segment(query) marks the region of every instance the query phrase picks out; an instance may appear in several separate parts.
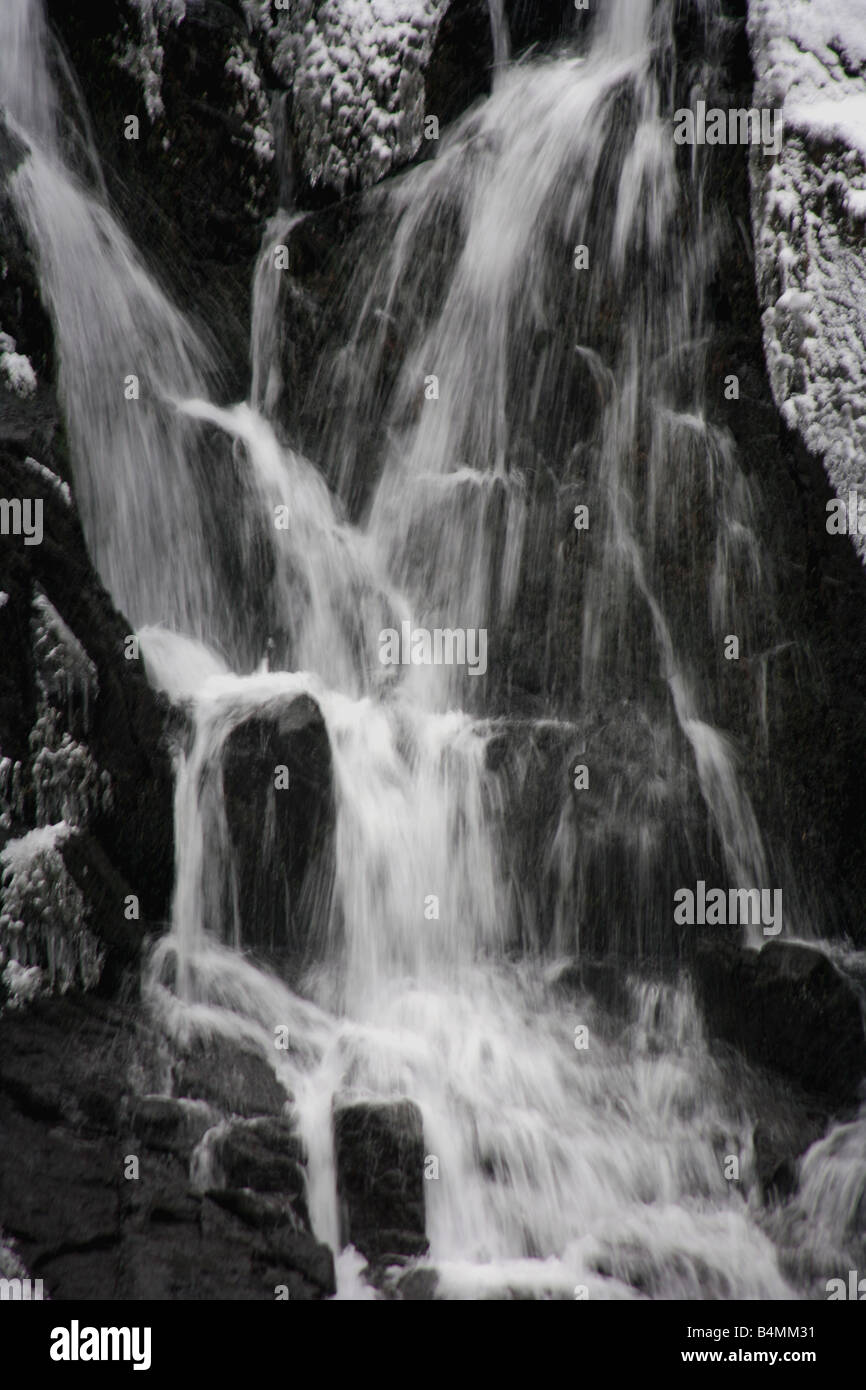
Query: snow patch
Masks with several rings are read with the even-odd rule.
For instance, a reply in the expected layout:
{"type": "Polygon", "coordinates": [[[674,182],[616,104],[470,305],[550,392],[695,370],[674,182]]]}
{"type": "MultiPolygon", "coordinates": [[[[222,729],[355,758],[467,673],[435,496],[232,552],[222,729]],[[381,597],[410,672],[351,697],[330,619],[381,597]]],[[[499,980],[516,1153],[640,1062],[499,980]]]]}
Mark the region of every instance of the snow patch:
{"type": "Polygon", "coordinates": [[[91,705],[99,690],[98,678],[95,666],[79,641],[44,594],[38,592],[33,598],[31,628],[37,683],[42,698],[59,709],[64,709],[70,718],[73,711],[81,709],[86,727],[91,705]]]}
{"type": "Polygon", "coordinates": [[[15,339],[5,332],[0,332],[0,375],[6,388],[23,399],[30,397],[35,393],[37,386],[37,377],[29,358],[16,351],[17,344],[15,339]]]}
{"type": "Polygon", "coordinates": [[[24,467],[36,476],[41,483],[47,483],[68,508],[72,506],[72,499],[70,489],[67,483],[63,482],[53,471],[31,456],[27,456],[24,461],[24,467]]]}
{"type": "Polygon", "coordinates": [[[290,12],[274,11],[267,0],[241,0],[249,28],[264,38],[274,71],[285,86],[292,89],[295,132],[308,177],[313,184],[326,183],[342,194],[351,185],[367,186],[415,154],[421,142],[425,109],[424,74],[448,0],[297,0],[290,12]]]}
{"type": "MultiPolygon", "coordinates": [[[[866,6],[862,0],[749,0],[748,28],[756,74],[755,105],[783,107],[785,136],[781,156],[770,164],[753,159],[751,169],[757,286],[763,312],[764,347],[774,397],[786,423],[800,434],[809,449],[822,459],[836,494],[845,498],[850,487],[866,491],[866,258],[863,254],[863,224],[866,219],[866,6]]],[[[854,536],[862,558],[866,561],[866,537],[854,536]]]]}
{"type": "Polygon", "coordinates": [[[0,964],[9,1007],[20,1007],[47,989],[65,994],[70,988],[92,989],[99,980],[106,952],[85,925],[86,909],[83,896],[66,869],[60,848],[72,829],[65,821],[32,830],[18,839],[9,841],[0,854],[0,964]]]}
{"type": "Polygon", "coordinates": [[[122,52],[117,55],[118,64],[140,83],[149,119],[154,124],[164,113],[162,94],[162,81],[164,58],[161,35],[170,26],[180,24],[186,16],[186,0],[128,0],[136,16],[138,35],[136,39],[130,38],[122,52]]]}

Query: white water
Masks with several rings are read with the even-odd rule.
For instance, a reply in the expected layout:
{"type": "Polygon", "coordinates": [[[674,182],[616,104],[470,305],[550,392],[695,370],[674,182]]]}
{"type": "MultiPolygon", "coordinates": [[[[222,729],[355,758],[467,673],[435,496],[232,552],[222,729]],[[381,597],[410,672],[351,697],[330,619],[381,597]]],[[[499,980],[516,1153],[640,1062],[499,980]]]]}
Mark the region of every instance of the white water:
{"type": "MultiPolygon", "coordinates": [[[[669,233],[675,193],[672,149],[662,139],[648,0],[614,4],[588,55],[498,69],[493,97],[444,141],[439,157],[396,184],[388,199],[394,242],[360,316],[394,311],[402,278],[438,211],[457,202],[462,232],[440,308],[406,355],[391,407],[392,445],[364,527],[351,526],[315,465],[282,443],[269,416],[286,388],[279,371],[279,291],[270,281],[273,242],[289,238],[296,218],[281,214],[267,227],[255,281],[252,404],[225,408],[208,399],[206,355],[105,208],[67,172],[50,122],[51,96],[35,0],[7,0],[0,40],[0,94],[31,148],[12,189],[34,244],[57,333],[80,502],[93,555],[117,602],[138,622],[150,679],[191,706],[195,738],[178,762],[176,806],[177,875],[171,934],[158,945],[149,980],[150,998],[175,1035],[215,1032],[254,1041],[285,1083],[308,1154],[310,1209],[318,1236],[340,1249],[331,1105],[347,1098],[411,1097],[423,1111],[425,1153],[438,1159],[439,1177],[425,1184],[430,1255],[442,1297],[569,1296],[582,1284],[593,1298],[794,1297],[756,1215],[749,1114],[728,1101],[687,987],[633,983],[631,1015],[614,1028],[588,997],[567,1002],[551,987],[551,960],[508,960],[517,938],[503,782],[486,765],[492,723],[459,708],[471,682],[452,667],[385,672],[377,660],[377,632],[402,620],[502,630],[514,607],[527,533],[527,495],[507,425],[514,345],[539,313],[552,238],[568,265],[596,178],[611,147],[615,94],[630,89],[637,115],[618,184],[608,270],[623,278],[637,250],[654,255],[669,233]],[[336,797],[336,873],[331,914],[316,926],[316,964],[295,989],[243,957],[236,920],[226,921],[212,886],[229,850],[219,772],[225,738],[252,709],[305,692],[318,702],[329,730],[336,797]],[[254,675],[237,673],[213,650],[223,632],[193,463],[205,425],[229,441],[249,487],[243,515],[231,519],[239,557],[250,572],[263,542],[271,556],[261,598],[273,620],[271,654],[254,675]],[[141,374],[142,402],[126,403],[117,388],[125,369],[141,374]],[[441,399],[418,401],[418,381],[439,368],[441,399]],[[725,1155],[741,1158],[741,1182],[724,1180],[725,1155]],[[291,1031],[291,1052],[274,1049],[278,1025],[291,1031]],[[47,101],[30,105],[24,66],[47,101]],[[589,1024],[590,1049],[575,1048],[574,1029],[589,1024]],[[289,528],[274,525],[284,505],[289,528]]],[[[725,737],[701,716],[696,679],[678,645],[653,578],[656,541],[689,500],[684,481],[668,474],[674,438],[704,439],[699,400],[687,418],[658,391],[645,523],[636,518],[638,404],[648,389],[642,349],[654,314],[668,319],[658,359],[699,326],[691,279],[679,305],[659,299],[630,308],[624,350],[609,366],[585,349],[577,355],[609,389],[594,484],[606,530],[584,597],[581,677],[587,702],[599,701],[619,637],[640,607],[671,699],[656,740],[667,751],[681,732],[732,880],[763,882],[768,872],[759,828],[725,737]]],[[[730,537],[751,534],[748,496],[721,441],[699,452],[721,502],[712,608],[721,632],[732,604],[730,537]]],[[[575,952],[583,909],[569,886],[582,842],[567,799],[549,858],[557,868],[554,942],[575,952]]],[[[341,1296],[360,1293],[357,1260],[341,1258],[341,1296]]],[[[846,1199],[817,1184],[803,1200],[843,1209],[846,1199]]],[[[490,1],[499,60],[507,56],[501,5],[490,1]]],[[[279,872],[279,844],[262,844],[262,874],[279,872]]],[[[590,294],[578,330],[599,310],[590,294]]]]}

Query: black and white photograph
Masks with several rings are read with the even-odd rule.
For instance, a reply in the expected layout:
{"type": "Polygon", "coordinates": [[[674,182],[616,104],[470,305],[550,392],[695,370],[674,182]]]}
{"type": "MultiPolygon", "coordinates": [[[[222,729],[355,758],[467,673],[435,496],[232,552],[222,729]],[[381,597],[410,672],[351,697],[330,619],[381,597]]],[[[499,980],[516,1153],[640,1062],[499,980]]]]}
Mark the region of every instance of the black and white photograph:
{"type": "Polygon", "coordinates": [[[866,0],[0,0],[0,1329],[28,1375],[224,1370],[218,1303],[250,1359],[328,1325],[299,1302],[569,1302],[562,1326],[587,1349],[643,1373],[702,1363],[810,1364],[830,1379],[832,1343],[859,1346],[866,1323],[822,1305],[866,1300],[866,0]],[[181,1355],[175,1329],[205,1310],[181,1355]]]}

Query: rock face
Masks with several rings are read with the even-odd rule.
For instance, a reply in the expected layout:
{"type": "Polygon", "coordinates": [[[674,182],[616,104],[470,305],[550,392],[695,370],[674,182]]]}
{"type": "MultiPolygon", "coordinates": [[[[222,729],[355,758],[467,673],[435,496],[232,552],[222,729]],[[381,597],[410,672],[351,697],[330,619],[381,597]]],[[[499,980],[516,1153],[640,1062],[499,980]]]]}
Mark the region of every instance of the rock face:
{"type": "MultiPolygon", "coordinates": [[[[772,862],[809,863],[797,904],[801,917],[862,942],[866,863],[858,851],[864,803],[859,770],[866,755],[866,581],[845,538],[828,536],[824,524],[830,488],[822,466],[780,416],[765,359],[753,248],[747,232],[751,202],[749,150],[719,146],[706,158],[702,226],[714,228],[715,273],[707,287],[707,320],[712,336],[695,385],[708,424],[734,439],[745,483],[756,498],[755,528],[767,563],[767,587],[747,605],[753,630],[744,660],[716,663],[707,672],[707,718],[729,736],[772,862]],[[738,375],[739,397],[726,400],[723,385],[728,372],[738,375]],[[760,708],[772,710],[772,729],[761,728],[760,708]]],[[[652,721],[640,727],[643,704],[637,687],[611,690],[594,725],[580,702],[581,599],[586,576],[579,557],[558,571],[543,562],[551,535],[567,534],[570,493],[558,485],[568,448],[521,418],[528,394],[515,388],[507,405],[514,464],[526,478],[531,504],[514,614],[498,636],[498,660],[488,682],[492,706],[520,719],[556,712],[573,719],[598,777],[567,806],[572,750],[504,757],[503,778],[528,768],[518,851],[530,868],[514,872],[533,894],[540,871],[549,877],[525,912],[526,938],[549,935],[551,915],[580,924],[582,948],[642,953],[660,943],[665,955],[688,955],[692,942],[676,930],[670,907],[674,889],[692,879],[725,882],[718,841],[704,834],[706,811],[693,774],[694,756],[683,740],[678,755],[683,778],[654,775],[666,752],[653,744],[652,721]],[[652,862],[653,890],[644,920],[636,921],[631,883],[652,862]],[[569,857],[582,876],[557,903],[554,856],[569,857]],[[502,690],[494,689],[498,672],[508,672],[502,690]]],[[[435,297],[401,281],[386,336],[376,315],[369,332],[384,343],[372,385],[360,386],[367,337],[359,334],[350,281],[364,257],[382,263],[381,224],[388,206],[372,194],[311,213],[289,236],[296,293],[285,309],[283,377],[296,387],[280,404],[281,421],[312,458],[340,458],[351,515],[362,515],[390,444],[375,413],[393,390],[407,322],[413,334],[429,319],[435,297]],[[330,343],[360,343],[333,375],[313,369],[330,343]],[[304,362],[298,343],[314,344],[304,362]]],[[[728,0],[714,53],[705,54],[706,31],[695,6],[679,6],[675,34],[678,60],[676,106],[688,106],[704,61],[716,76],[718,105],[749,108],[754,88],[743,2],[728,0]]],[[[428,109],[471,101],[489,82],[488,50],[482,44],[486,7],[454,3],[441,22],[428,73],[428,109]]],[[[559,6],[507,6],[516,44],[554,39],[559,6]]],[[[677,601],[694,583],[709,582],[715,543],[708,537],[689,580],[680,555],[666,559],[664,581],[677,601]]],[[[527,344],[527,361],[571,341],[571,305],[558,294],[543,340],[527,344]]],[[[567,379],[569,429],[592,438],[595,394],[582,391],[573,372],[567,379]]],[[[701,230],[683,198],[682,249],[690,256],[701,230]]],[[[592,324],[591,344],[608,360],[611,322],[592,324]]],[[[501,529],[498,500],[492,499],[485,523],[501,529]]],[[[694,653],[697,667],[712,660],[706,644],[694,653]]],[[[658,682],[657,697],[667,704],[671,694],[658,682]]],[[[681,170],[685,178],[691,152],[684,149],[681,170]]],[[[639,664],[636,686],[643,684],[647,666],[639,664]]]]}
{"type": "Polygon", "coordinates": [[[503,784],[511,858],[503,870],[509,874],[523,943],[534,950],[541,946],[569,955],[577,944],[582,955],[627,959],[645,954],[649,942],[660,955],[686,954],[690,946],[670,909],[676,886],[707,871],[706,847],[695,857],[703,813],[699,797],[689,785],[686,764],[675,778],[668,775],[647,721],[626,702],[601,718],[576,721],[498,721],[486,746],[487,764],[503,784]],[[634,881],[652,873],[655,892],[634,897],[634,881]],[[575,786],[580,767],[587,780],[578,791],[575,786]],[[649,848],[657,851],[649,871],[649,848]]]}
{"type": "Polygon", "coordinates": [[[264,1117],[232,1120],[215,1106],[138,1090],[141,1082],[157,1083],[164,1072],[164,1044],[134,1010],[96,999],[39,1000],[29,1011],[0,1018],[0,1227],[31,1275],[42,1278],[51,1299],[273,1299],[285,1287],[291,1300],[319,1299],[335,1292],[332,1253],[311,1235],[306,1214],[298,1146],[287,1121],[264,1117]],[[191,1160],[208,1129],[220,1135],[221,1181],[239,1184],[202,1189],[191,1181],[191,1160]]]}
{"type": "Polygon", "coordinates": [[[324,919],[332,873],[334,814],[330,747],[326,727],[317,704],[305,695],[255,711],[232,730],[223,749],[222,777],[226,816],[234,860],[233,896],[240,914],[242,942],[268,952],[300,951],[310,944],[312,925],[324,919]]]}
{"type": "Polygon", "coordinates": [[[810,947],[780,941],[767,943],[758,954],[736,947],[704,943],[698,950],[693,971],[697,993],[710,1034],[738,1049],[751,1063],[771,1069],[824,1102],[830,1109],[853,1102],[866,1075],[866,1045],[860,996],[823,953],[810,947]]]}
{"type": "MultiPolygon", "coordinates": [[[[822,461],[837,495],[847,501],[848,488],[866,488],[866,269],[862,253],[866,214],[866,142],[863,137],[866,104],[866,21],[856,6],[842,11],[832,0],[749,0],[749,33],[755,67],[755,106],[782,109],[785,141],[772,159],[753,155],[751,169],[756,242],[756,273],[763,314],[764,341],[774,395],[784,420],[822,461]]],[[[861,557],[866,559],[866,536],[857,533],[851,538],[861,557]]],[[[814,525],[825,524],[826,517],[815,516],[814,525]]]]}
{"type": "Polygon", "coordinates": [[[791,1196],[797,1188],[799,1180],[798,1161],[803,1153],[822,1135],[824,1127],[819,1118],[810,1116],[803,1117],[792,1109],[790,1115],[776,1115],[772,1121],[761,1120],[756,1124],[753,1134],[753,1150],[756,1173],[764,1199],[769,1202],[783,1200],[791,1196]]]}
{"type": "Polygon", "coordinates": [[[248,1188],[261,1193],[280,1194],[290,1199],[294,1206],[305,1211],[303,1160],[303,1146],[287,1120],[269,1117],[233,1121],[214,1143],[213,1151],[226,1186],[233,1189],[248,1188]]]}
{"type": "Polygon", "coordinates": [[[258,1053],[215,1035],[207,1039],[195,1038],[174,1058],[172,1066],[173,1089],[177,1096],[205,1101],[227,1112],[244,1117],[282,1114],[287,1097],[270,1068],[258,1053]]]}
{"type": "MultiPolygon", "coordinates": [[[[56,357],[50,325],[39,299],[38,281],[4,186],[0,183],[0,225],[4,248],[0,303],[0,328],[33,367],[33,390],[22,390],[0,374],[0,496],[41,510],[41,540],[35,545],[12,533],[0,538],[0,851],[12,840],[20,845],[7,856],[0,893],[0,965],[25,953],[27,967],[49,973],[51,988],[93,987],[94,977],[110,990],[136,960],[149,924],[161,924],[167,915],[173,877],[172,774],[166,738],[166,705],[149,687],[139,661],[124,659],[129,624],[114,608],[89,558],[69,482],[71,473],[60,409],[55,395],[56,357]],[[55,883],[57,913],[40,901],[40,880],[55,883]],[[98,971],[87,967],[96,954],[85,932],[105,949],[98,971]],[[49,827],[63,827],[48,845],[49,827]],[[34,829],[46,834],[20,843],[34,829]]],[[[11,175],[21,154],[12,141],[0,136],[0,173],[11,175]]]]}
{"type": "MultiPolygon", "coordinates": [[[[44,970],[54,956],[58,932],[75,935],[84,927],[106,948],[107,988],[115,986],[122,971],[135,965],[149,923],[161,923],[167,914],[173,876],[172,777],[165,732],[166,704],[149,688],[139,662],[123,659],[128,625],[112,606],[91,566],[70,495],[58,476],[16,444],[3,445],[4,417],[0,408],[0,495],[41,503],[44,533],[41,543],[25,547],[22,536],[0,536],[0,638],[4,651],[0,726],[0,850],[6,845],[0,903],[0,947],[6,960],[18,959],[21,934],[14,925],[27,919],[26,965],[44,970]],[[54,883],[50,902],[40,906],[40,881],[54,883]],[[82,896],[81,911],[74,910],[76,892],[82,896]],[[47,844],[50,827],[62,827],[47,844]],[[24,839],[34,829],[45,834],[24,839]]],[[[79,964],[50,971],[59,987],[93,986],[103,969],[88,973],[81,962],[95,953],[80,942],[79,964]]],[[[46,455],[56,467],[63,454],[51,449],[46,455]]]]}
{"type": "Polygon", "coordinates": [[[424,1254],[428,1244],[425,1233],[424,1166],[423,1122],[418,1107],[409,1100],[386,1103],[359,1102],[338,1107],[334,1116],[335,1150],[344,1242],[352,1244],[371,1259],[424,1254]]]}
{"type": "Polygon", "coordinates": [[[154,1094],[142,1096],[136,1101],[132,1113],[132,1131],[148,1147],[188,1158],[207,1130],[217,1123],[218,1115],[207,1103],[154,1094]]]}

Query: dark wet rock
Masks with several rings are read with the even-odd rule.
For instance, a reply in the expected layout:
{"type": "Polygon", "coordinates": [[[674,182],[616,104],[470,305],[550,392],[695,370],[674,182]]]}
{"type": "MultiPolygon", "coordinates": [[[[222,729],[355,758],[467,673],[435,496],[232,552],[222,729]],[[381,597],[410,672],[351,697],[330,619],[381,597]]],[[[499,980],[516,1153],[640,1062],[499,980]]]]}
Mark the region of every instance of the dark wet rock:
{"type": "Polygon", "coordinates": [[[340,1199],[344,1243],[353,1245],[370,1258],[381,1258],[387,1255],[420,1255],[429,1247],[425,1233],[425,1203],[423,1183],[424,1143],[421,1112],[413,1102],[407,1100],[388,1102],[357,1102],[337,1107],[334,1116],[334,1126],[338,1191],[340,1199]]]}
{"type": "Polygon", "coordinates": [[[770,1120],[759,1119],[753,1133],[753,1148],[756,1174],[765,1201],[785,1200],[796,1191],[798,1184],[798,1161],[807,1148],[822,1135],[824,1126],[819,1118],[805,1119],[793,1113],[785,1116],[779,1115],[770,1120]]]}
{"type": "Polygon", "coordinates": [[[772,1069],[833,1107],[853,1102],[866,1073],[866,1054],[860,996],[823,953],[805,945],[772,941],[756,952],[723,943],[703,942],[697,951],[694,968],[696,990],[709,1033],[738,1049],[751,1063],[772,1069]]]}
{"type": "Polygon", "coordinates": [[[127,1046],[124,1010],[109,1002],[71,998],[39,1001],[23,1012],[6,1014],[0,1021],[4,1046],[0,1047],[0,1093],[8,1096],[22,1116],[47,1124],[65,1124],[84,1131],[110,1132],[117,1127],[122,1111],[127,1046]],[[88,1060],[87,1065],[79,1064],[73,1053],[78,1049],[88,1060]],[[58,1064],[58,1048],[65,1053],[65,1066],[58,1064]],[[74,1085],[68,1084],[68,1075],[74,1076],[74,1085]]]}
{"type": "Polygon", "coordinates": [[[205,1039],[195,1038],[173,1064],[174,1088],[176,1095],[207,1101],[225,1111],[242,1116],[281,1115],[288,1097],[269,1066],[260,1053],[224,1037],[216,1035],[205,1039]]]}
{"type": "Polygon", "coordinates": [[[598,959],[581,957],[563,968],[554,981],[554,989],[570,997],[588,994],[612,1020],[620,1022],[628,1018],[632,1008],[633,998],[627,984],[628,962],[616,959],[598,959]]]}
{"type": "MultiPolygon", "coordinates": [[[[490,11],[486,0],[452,0],[441,21],[426,75],[426,111],[437,115],[443,128],[490,90],[494,58],[490,11]]],[[[512,53],[515,57],[530,46],[543,49],[572,33],[582,16],[577,16],[572,0],[506,0],[505,8],[512,53]]]]}
{"type": "MultiPolygon", "coordinates": [[[[311,1236],[303,1207],[285,1197],[233,1191],[204,1195],[191,1189],[187,1144],[206,1117],[206,1107],[154,1095],[135,1095],[128,1078],[159,1071],[158,1041],[143,1024],[138,1003],[121,1006],[92,997],[43,998],[26,1012],[0,1016],[0,1226],[33,1277],[42,1277],[51,1299],[274,1299],[276,1286],[287,1285],[292,1299],[320,1299],[335,1292],[332,1253],[311,1236]],[[126,1176],[131,1158],[137,1159],[137,1177],[126,1176]]],[[[246,1177],[274,1175],[276,1156],[256,1158],[240,1144],[236,1161],[247,1161],[246,1177]]],[[[259,1143],[278,1142],[269,1119],[259,1143]]]]}
{"type": "Polygon", "coordinates": [[[144,1095],[136,1101],[131,1117],[131,1131],[150,1148],[175,1153],[188,1158],[205,1132],[218,1121],[218,1113],[204,1102],[180,1099],[159,1095],[144,1095]]]}
{"type": "MultiPolygon", "coordinates": [[[[437,117],[443,129],[467,109],[480,97],[487,95],[490,90],[493,59],[490,13],[484,0],[452,0],[440,24],[426,75],[426,112],[437,117]]],[[[424,152],[434,153],[435,145],[431,141],[424,152]]]]}
{"type": "Polygon", "coordinates": [[[331,1296],[336,1290],[333,1251],[313,1237],[305,1207],[297,1198],[290,1200],[283,1196],[265,1195],[245,1189],[227,1189],[208,1193],[208,1199],[266,1238],[266,1258],[274,1264],[273,1276],[267,1275],[267,1282],[275,1287],[282,1283],[288,1284],[290,1300],[303,1292],[301,1285],[305,1284],[318,1291],[311,1296],[331,1296]],[[294,1286],[300,1279],[298,1294],[294,1286]]]}
{"type": "Polygon", "coordinates": [[[207,1197],[254,1229],[270,1233],[285,1228],[292,1232],[308,1229],[308,1225],[291,1200],[283,1196],[252,1191],[248,1188],[228,1188],[210,1190],[207,1197]]]}
{"type": "Polygon", "coordinates": [[[249,1188],[262,1193],[278,1193],[303,1207],[305,1199],[304,1158],[303,1146],[289,1121],[267,1117],[262,1119],[235,1120],[214,1140],[213,1153],[227,1188],[249,1188]]]}
{"type": "Polygon", "coordinates": [[[671,1252],[652,1250],[637,1241],[611,1246],[593,1262],[597,1273],[629,1285],[648,1298],[666,1298],[728,1300],[736,1297],[737,1291],[727,1271],[713,1266],[712,1261],[697,1253],[684,1251],[671,1252]]]}
{"type": "Polygon", "coordinates": [[[585,30],[595,17],[592,7],[584,11],[578,11],[573,0],[505,0],[505,11],[508,22],[513,56],[518,56],[529,46],[549,47],[585,30]]]}
{"type": "Polygon", "coordinates": [[[226,818],[233,850],[237,901],[241,917],[241,936],[246,945],[270,952],[300,951],[309,943],[317,912],[326,903],[332,871],[332,834],[334,819],[330,745],[322,713],[310,696],[301,695],[289,700],[276,700],[247,717],[232,730],[223,749],[222,774],[226,818]],[[287,769],[288,787],[276,787],[277,768],[287,769]]]}
{"type": "Polygon", "coordinates": [[[87,906],[87,921],[89,928],[106,949],[106,959],[102,969],[100,983],[103,990],[110,993],[119,985],[125,971],[137,966],[140,960],[144,934],[142,921],[126,918],[124,906],[133,897],[137,897],[131,886],[115,868],[94,836],[83,830],[72,834],[60,841],[59,852],[70,877],[78,887],[87,906]]]}
{"type": "MultiPolygon", "coordinates": [[[[578,722],[562,719],[500,719],[494,724],[486,749],[486,763],[502,784],[510,855],[505,869],[510,877],[522,943],[532,948],[554,945],[555,950],[622,964],[651,953],[662,960],[674,958],[691,945],[674,921],[672,906],[675,887],[696,877],[695,843],[707,844],[702,831],[706,813],[685,759],[674,776],[663,762],[653,727],[639,703],[621,700],[598,716],[578,722]]],[[[599,970],[594,981],[601,988],[599,970]]]]}
{"type": "Polygon", "coordinates": [[[316,1241],[309,1234],[278,1231],[269,1239],[267,1247],[269,1257],[301,1275],[309,1284],[321,1291],[318,1296],[331,1296],[336,1290],[336,1285],[333,1254],[328,1246],[316,1241]]]}
{"type": "Polygon", "coordinates": [[[68,838],[66,868],[82,890],[88,910],[86,926],[103,940],[109,955],[107,987],[115,988],[128,969],[136,964],[148,926],[166,917],[173,879],[172,774],[164,733],[165,703],[149,688],[139,662],[124,660],[124,642],[130,627],[111,604],[89,560],[77,516],[56,477],[27,461],[25,448],[0,445],[0,495],[42,501],[44,532],[42,544],[25,547],[18,536],[0,537],[0,588],[8,596],[0,609],[0,630],[5,652],[0,687],[0,751],[17,765],[15,792],[0,788],[0,839],[22,835],[36,824],[65,819],[79,832],[68,838]],[[83,662],[89,673],[86,719],[79,704],[61,697],[64,655],[47,670],[42,666],[38,634],[46,630],[32,623],[35,602],[54,615],[76,647],[74,676],[83,662]],[[132,893],[138,900],[137,919],[125,917],[126,898],[132,893]]]}
{"type": "Polygon", "coordinates": [[[435,1269],[431,1268],[412,1269],[397,1280],[395,1291],[396,1297],[405,1301],[431,1301],[435,1299],[439,1278],[435,1269]]]}

